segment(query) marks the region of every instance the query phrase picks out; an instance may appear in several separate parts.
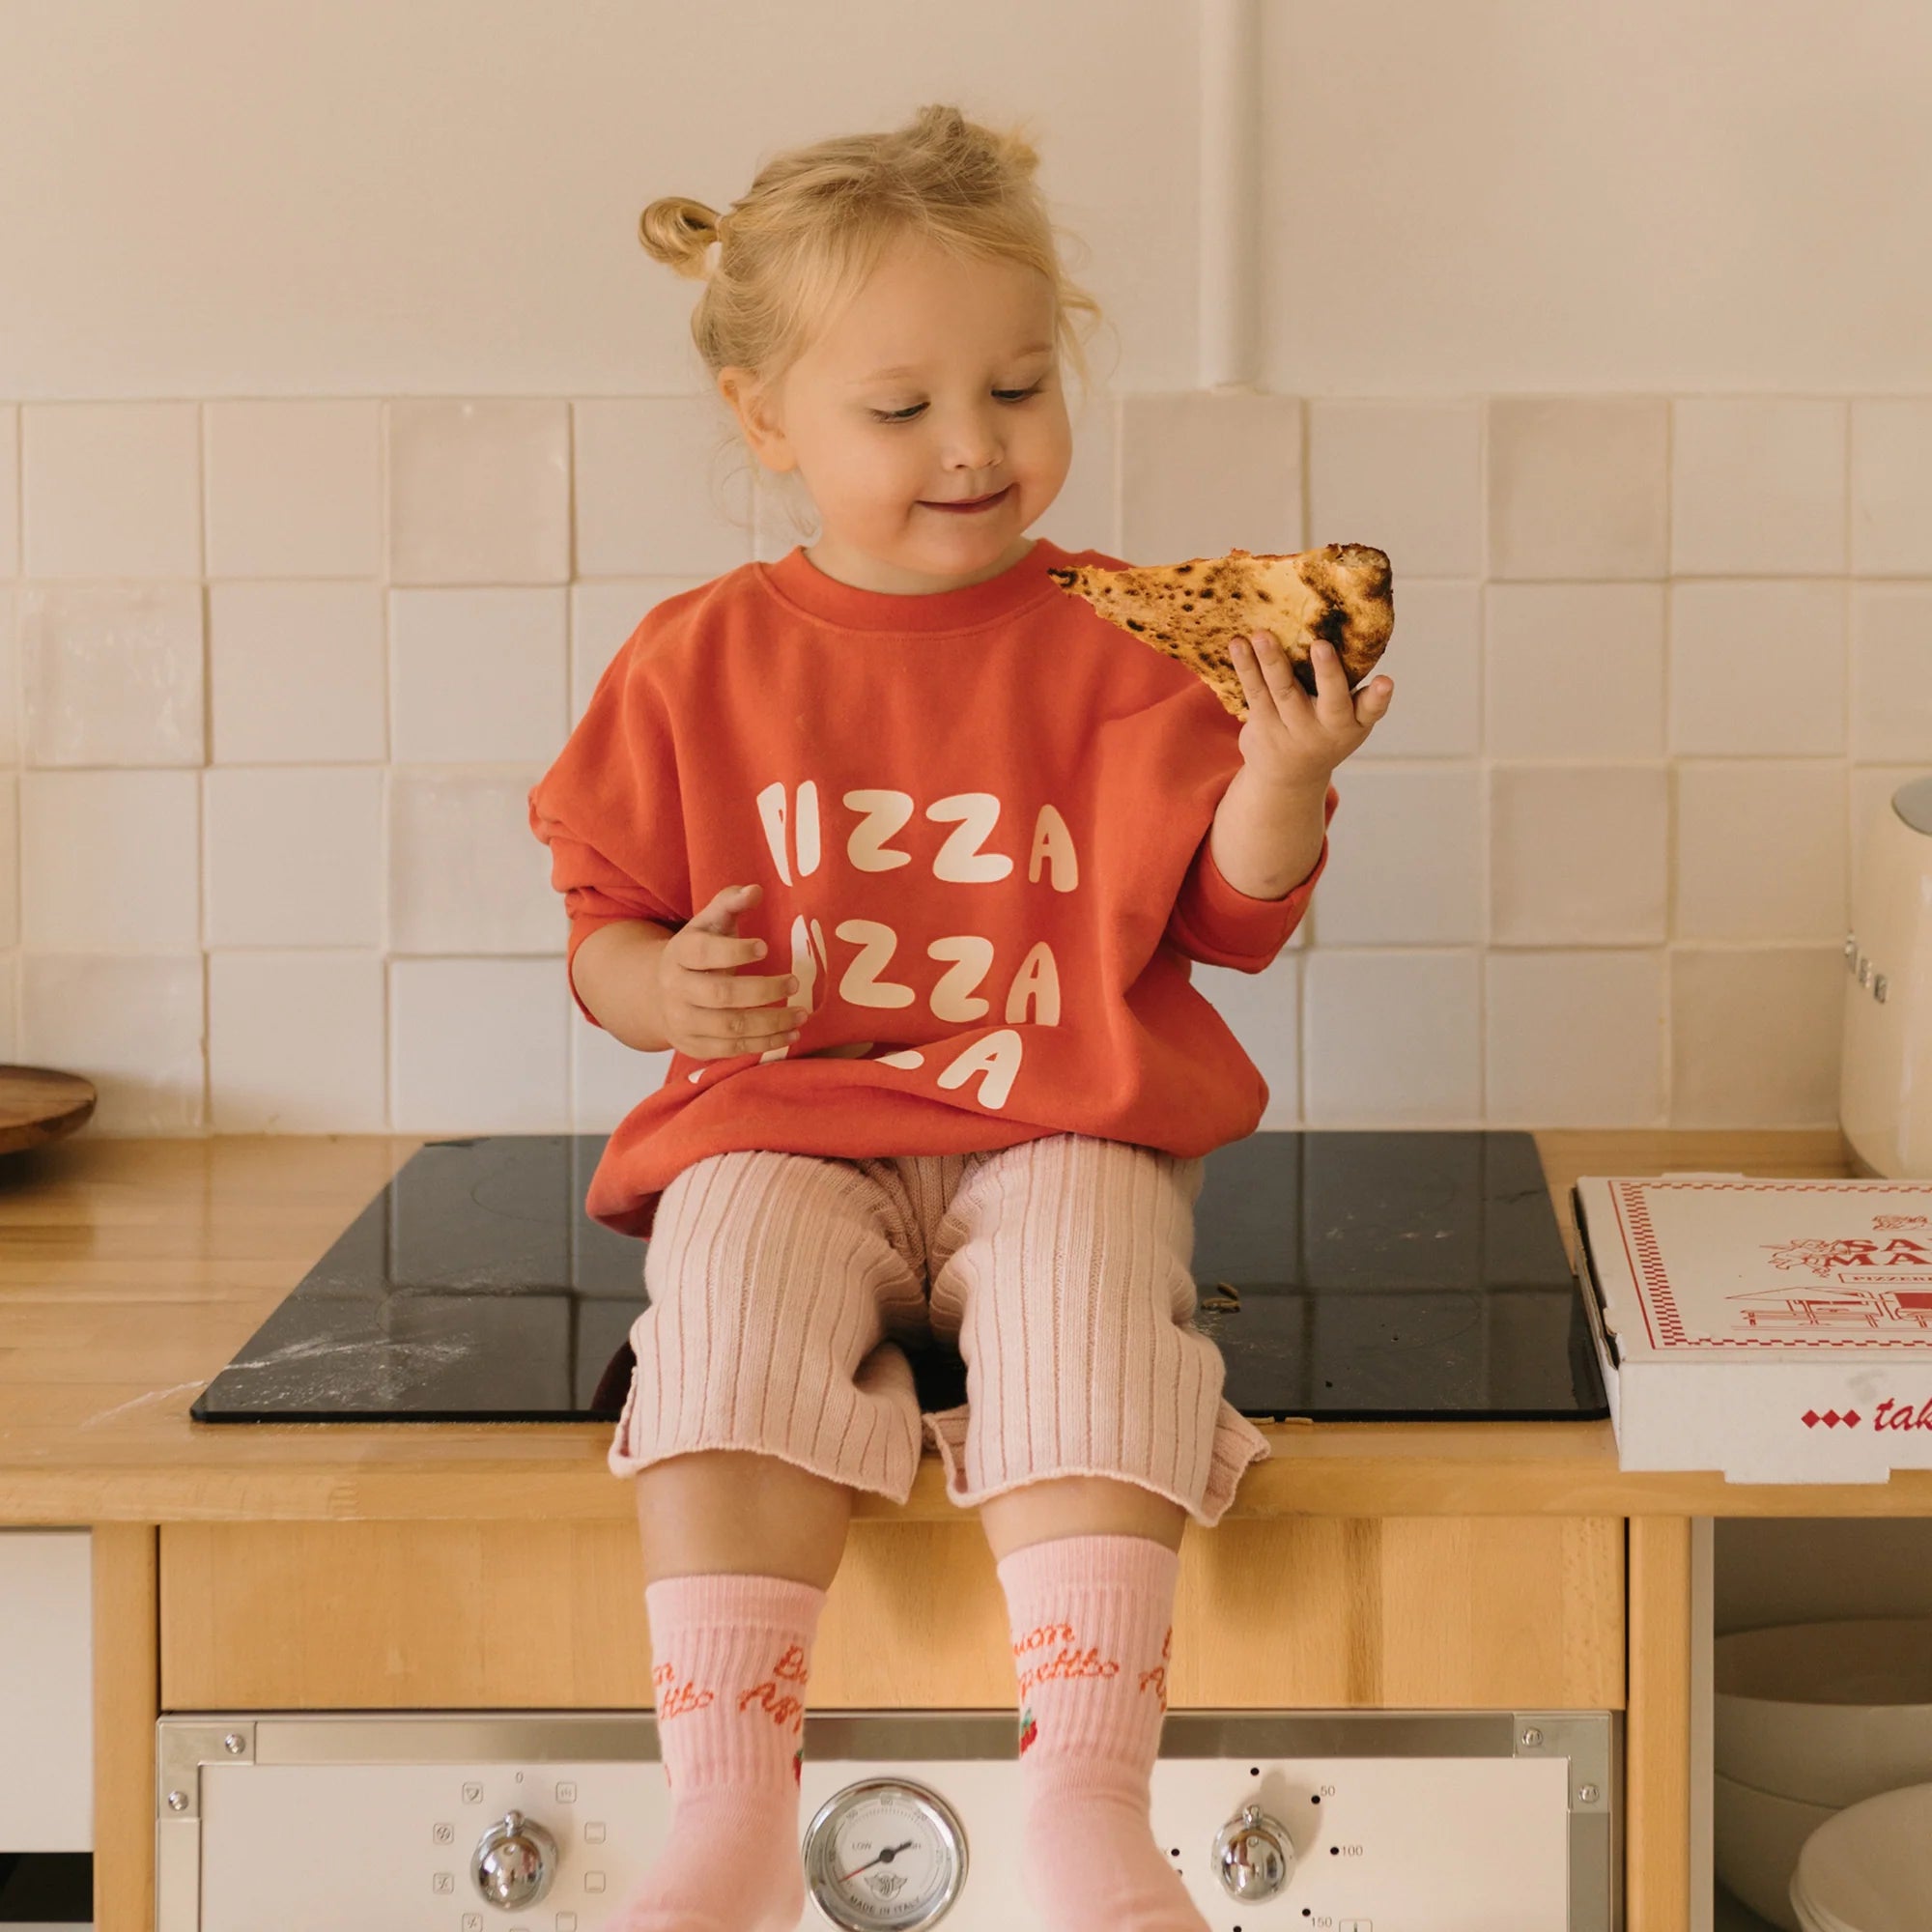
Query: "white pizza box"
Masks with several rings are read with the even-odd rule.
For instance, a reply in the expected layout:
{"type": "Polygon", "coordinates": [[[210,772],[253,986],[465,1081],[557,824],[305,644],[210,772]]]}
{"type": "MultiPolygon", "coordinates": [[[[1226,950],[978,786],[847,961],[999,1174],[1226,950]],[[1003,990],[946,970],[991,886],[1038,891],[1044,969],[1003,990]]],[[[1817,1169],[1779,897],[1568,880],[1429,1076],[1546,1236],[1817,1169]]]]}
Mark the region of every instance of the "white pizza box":
{"type": "Polygon", "coordinates": [[[1738,1483],[1885,1482],[1892,1469],[1932,1467],[1932,1179],[1766,1179],[1734,1174],[1680,1172],[1649,1177],[1582,1177],[1572,1189],[1584,1275],[1584,1293],[1624,1469],[1716,1471],[1738,1483]]]}

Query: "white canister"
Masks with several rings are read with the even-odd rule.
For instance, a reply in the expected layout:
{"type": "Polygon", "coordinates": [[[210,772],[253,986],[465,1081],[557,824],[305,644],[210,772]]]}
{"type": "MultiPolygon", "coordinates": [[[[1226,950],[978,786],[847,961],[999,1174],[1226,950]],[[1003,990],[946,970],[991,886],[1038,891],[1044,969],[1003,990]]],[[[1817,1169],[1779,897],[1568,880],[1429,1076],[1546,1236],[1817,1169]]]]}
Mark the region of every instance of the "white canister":
{"type": "Polygon", "coordinates": [[[1867,830],[1854,886],[1851,928],[1844,943],[1846,976],[1842,1022],[1839,1107],[1840,1125],[1863,1173],[1890,1178],[1932,1178],[1932,776],[1909,781],[1895,791],[1867,830]]]}

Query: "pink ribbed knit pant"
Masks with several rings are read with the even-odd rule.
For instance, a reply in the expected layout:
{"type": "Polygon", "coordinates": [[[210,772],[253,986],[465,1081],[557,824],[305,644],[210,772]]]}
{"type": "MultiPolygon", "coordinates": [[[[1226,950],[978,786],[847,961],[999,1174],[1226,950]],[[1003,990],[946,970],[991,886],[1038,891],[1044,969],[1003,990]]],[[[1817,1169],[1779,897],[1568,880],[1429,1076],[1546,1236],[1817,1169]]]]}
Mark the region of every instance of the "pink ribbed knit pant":
{"type": "Polygon", "coordinates": [[[1197,1294],[1189,1264],[1204,1165],[1137,1145],[1057,1133],[989,1152],[848,1159],[750,1150],[711,1156],[677,1175],[661,1198],[643,1267],[650,1303],[631,1331],[638,1367],[609,1462],[620,1476],[670,1456],[709,1447],[762,1451],[851,1487],[905,1500],[928,1432],[945,1462],[949,1495],[963,1507],[1044,1476],[1085,1474],[1132,1481],[1181,1505],[1203,1525],[1220,1520],[1247,1464],[1267,1455],[1266,1439],[1223,1399],[1220,1351],[1192,1323],[1197,1294]],[[922,1417],[901,1339],[955,1346],[966,1366],[967,1402],[922,1417]]]}

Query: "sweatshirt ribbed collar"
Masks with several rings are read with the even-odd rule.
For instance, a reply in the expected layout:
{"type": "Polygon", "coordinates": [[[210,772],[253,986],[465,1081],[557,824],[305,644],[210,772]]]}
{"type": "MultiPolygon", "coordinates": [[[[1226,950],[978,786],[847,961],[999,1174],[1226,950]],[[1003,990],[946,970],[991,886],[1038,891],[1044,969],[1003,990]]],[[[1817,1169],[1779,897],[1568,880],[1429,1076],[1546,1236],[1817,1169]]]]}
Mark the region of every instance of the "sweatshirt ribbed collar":
{"type": "Polygon", "coordinates": [[[826,574],[810,561],[801,544],[774,563],[754,565],[775,594],[815,618],[846,628],[878,632],[927,633],[976,629],[1003,619],[1059,591],[1046,570],[1066,564],[1068,553],[1042,537],[1026,555],[998,575],[962,588],[923,594],[890,593],[857,587],[826,574]]]}

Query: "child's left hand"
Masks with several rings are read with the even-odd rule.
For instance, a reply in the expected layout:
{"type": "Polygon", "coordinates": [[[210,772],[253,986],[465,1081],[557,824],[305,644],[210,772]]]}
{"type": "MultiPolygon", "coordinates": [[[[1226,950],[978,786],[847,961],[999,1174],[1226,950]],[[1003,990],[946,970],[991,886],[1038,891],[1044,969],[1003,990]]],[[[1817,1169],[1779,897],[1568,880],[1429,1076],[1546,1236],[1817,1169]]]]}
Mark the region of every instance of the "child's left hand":
{"type": "Polygon", "coordinates": [[[1310,650],[1318,696],[1311,699],[1296,680],[1287,655],[1270,632],[1256,632],[1257,643],[1238,639],[1230,651],[1250,710],[1236,740],[1245,765],[1258,781],[1281,789],[1325,789],[1331,772],[1359,747],[1389,709],[1394,684],[1387,675],[1377,675],[1356,695],[1350,691],[1347,675],[1333,646],[1318,639],[1310,650]]]}

